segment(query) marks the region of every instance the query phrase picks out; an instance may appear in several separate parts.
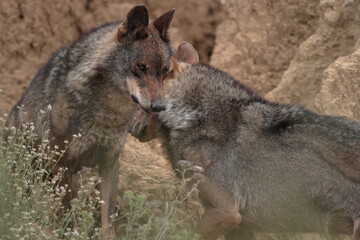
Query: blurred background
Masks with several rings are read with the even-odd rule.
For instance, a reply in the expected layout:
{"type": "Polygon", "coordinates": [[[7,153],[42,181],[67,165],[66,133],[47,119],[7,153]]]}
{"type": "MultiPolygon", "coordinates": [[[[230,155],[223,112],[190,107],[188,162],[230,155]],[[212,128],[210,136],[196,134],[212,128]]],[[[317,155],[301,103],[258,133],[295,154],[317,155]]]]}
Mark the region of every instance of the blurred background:
{"type": "MultiPolygon", "coordinates": [[[[52,52],[64,45],[69,44],[82,34],[103,23],[123,19],[130,8],[138,4],[145,4],[148,8],[152,20],[171,8],[177,8],[171,30],[171,40],[174,48],[182,41],[187,41],[193,44],[199,53],[202,62],[211,64],[229,73],[270,100],[286,103],[296,103],[319,113],[345,116],[360,121],[360,0],[354,0],[200,0],[143,0],[61,0],[57,1],[45,0],[0,0],[0,114],[7,112],[20,96],[42,64],[46,62],[52,52]]],[[[129,136],[121,162],[120,188],[122,192],[128,189],[137,192],[147,193],[153,196],[160,196],[174,175],[157,142],[141,144],[129,136]]],[[[192,214],[195,222],[201,211],[198,202],[194,201],[184,210],[184,214],[192,214]]],[[[317,235],[293,236],[294,239],[320,239],[317,235]]],[[[278,239],[289,239],[290,235],[282,236],[269,235],[261,238],[278,239]]]]}

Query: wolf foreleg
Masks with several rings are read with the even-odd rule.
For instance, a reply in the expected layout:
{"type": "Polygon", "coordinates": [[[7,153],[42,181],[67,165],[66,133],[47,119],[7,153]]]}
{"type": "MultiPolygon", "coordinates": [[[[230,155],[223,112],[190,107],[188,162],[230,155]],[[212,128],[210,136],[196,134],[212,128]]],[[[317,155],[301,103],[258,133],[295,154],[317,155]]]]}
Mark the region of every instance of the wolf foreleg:
{"type": "Polygon", "coordinates": [[[119,163],[118,158],[113,156],[112,158],[108,159],[103,159],[103,161],[99,163],[99,170],[100,176],[102,180],[100,184],[100,197],[103,202],[101,206],[101,240],[106,240],[115,238],[115,230],[111,216],[114,215],[115,211],[116,195],[116,191],[118,183],[119,169],[119,163]]]}

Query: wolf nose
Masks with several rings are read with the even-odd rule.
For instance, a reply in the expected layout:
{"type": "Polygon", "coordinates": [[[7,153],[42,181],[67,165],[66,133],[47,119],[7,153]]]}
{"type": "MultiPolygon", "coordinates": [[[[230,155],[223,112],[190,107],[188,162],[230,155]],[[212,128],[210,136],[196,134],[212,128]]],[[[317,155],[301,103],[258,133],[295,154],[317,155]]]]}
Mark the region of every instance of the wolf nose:
{"type": "Polygon", "coordinates": [[[152,102],[150,107],[151,111],[156,112],[158,112],[166,110],[166,108],[163,102],[159,101],[156,101],[152,102]]]}

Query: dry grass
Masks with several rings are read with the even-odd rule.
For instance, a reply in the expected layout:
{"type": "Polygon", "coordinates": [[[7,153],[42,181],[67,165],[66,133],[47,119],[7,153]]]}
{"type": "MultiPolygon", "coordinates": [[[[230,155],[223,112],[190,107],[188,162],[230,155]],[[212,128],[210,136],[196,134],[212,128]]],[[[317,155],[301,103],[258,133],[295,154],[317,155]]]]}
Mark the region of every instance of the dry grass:
{"type": "MultiPolygon", "coordinates": [[[[0,155],[0,200],[2,204],[0,210],[0,238],[5,240],[22,239],[48,239],[52,240],[59,239],[83,240],[92,239],[99,239],[98,225],[100,200],[97,186],[99,179],[89,170],[81,171],[79,175],[81,184],[77,199],[73,199],[71,209],[65,212],[62,218],[57,217],[59,212],[64,210],[61,201],[68,189],[57,184],[66,170],[62,169],[56,176],[51,176],[51,169],[56,163],[54,159],[58,159],[64,152],[57,149],[50,149],[49,144],[51,140],[47,138],[48,132],[44,130],[44,138],[39,146],[35,146],[36,137],[34,124],[24,123],[17,129],[11,129],[12,135],[7,142],[1,144],[0,155]]],[[[117,226],[117,230],[121,239],[130,240],[150,239],[157,240],[168,240],[197,239],[197,237],[185,228],[183,222],[190,222],[188,217],[181,219],[179,212],[191,197],[196,194],[196,187],[188,185],[188,180],[177,181],[169,175],[167,184],[160,190],[154,192],[161,193],[161,197],[157,200],[147,191],[125,191],[119,200],[118,213],[113,217],[117,226]]],[[[136,152],[128,151],[127,157],[135,161],[141,160],[142,156],[136,156],[136,152]]],[[[135,168],[130,174],[143,176],[148,174],[138,169],[139,173],[135,168]]],[[[156,176],[153,180],[146,177],[139,180],[143,185],[147,182],[156,182],[156,176]]],[[[162,166],[154,164],[151,168],[160,171],[162,166]]],[[[149,159],[143,161],[151,164],[154,156],[148,155],[149,159]]],[[[3,129],[5,120],[1,119],[0,129],[3,129]]]]}

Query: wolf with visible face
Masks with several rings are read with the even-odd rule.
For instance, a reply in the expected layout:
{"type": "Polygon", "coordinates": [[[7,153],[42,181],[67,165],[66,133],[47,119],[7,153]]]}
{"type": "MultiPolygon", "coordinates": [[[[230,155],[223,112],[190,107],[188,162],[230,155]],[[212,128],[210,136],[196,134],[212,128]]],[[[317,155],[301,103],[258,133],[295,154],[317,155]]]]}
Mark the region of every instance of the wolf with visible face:
{"type": "MultiPolygon", "coordinates": [[[[115,195],[118,179],[119,159],[128,131],[129,124],[137,105],[148,112],[158,112],[165,109],[163,94],[163,79],[168,71],[172,52],[169,42],[168,30],[175,10],[171,10],[149,23],[148,11],[145,6],[139,5],[130,10],[125,20],[105,24],[82,36],[72,44],[57,51],[45,65],[40,69],[23,95],[13,108],[6,124],[6,128],[17,127],[26,122],[35,122],[40,111],[51,105],[51,110],[46,113],[44,121],[45,127],[49,129],[52,147],[57,146],[63,150],[65,140],[71,143],[65,154],[54,168],[54,175],[61,166],[68,168],[62,183],[70,186],[71,192],[64,198],[64,204],[68,205],[70,200],[77,194],[76,173],[83,167],[94,167],[98,165],[102,182],[100,186],[101,198],[105,203],[101,207],[101,222],[102,240],[114,235],[114,229],[111,225],[110,217],[114,212],[115,195]],[[82,137],[74,139],[72,135],[80,135],[82,137]]],[[[5,131],[5,140],[11,132],[5,131]]],[[[41,132],[39,128],[37,133],[41,138],[41,132]]]]}
{"type": "Polygon", "coordinates": [[[227,240],[244,239],[254,239],[254,232],[320,232],[331,235],[340,233],[353,234],[354,240],[360,240],[360,123],[341,117],[319,115],[295,105],[288,105],[269,102],[227,74],[209,65],[199,64],[196,52],[191,45],[184,43],[178,48],[169,79],[165,79],[165,92],[166,110],[153,116],[140,110],[133,120],[130,130],[133,135],[143,141],[147,141],[159,135],[163,137],[163,143],[169,154],[169,159],[175,168],[180,162],[184,167],[184,159],[188,169],[198,165],[204,169],[203,178],[199,185],[199,196],[206,210],[197,227],[197,231],[205,240],[214,240],[225,234],[227,240]]]}

